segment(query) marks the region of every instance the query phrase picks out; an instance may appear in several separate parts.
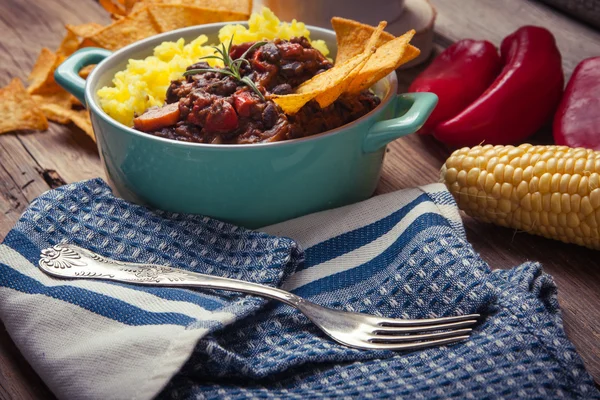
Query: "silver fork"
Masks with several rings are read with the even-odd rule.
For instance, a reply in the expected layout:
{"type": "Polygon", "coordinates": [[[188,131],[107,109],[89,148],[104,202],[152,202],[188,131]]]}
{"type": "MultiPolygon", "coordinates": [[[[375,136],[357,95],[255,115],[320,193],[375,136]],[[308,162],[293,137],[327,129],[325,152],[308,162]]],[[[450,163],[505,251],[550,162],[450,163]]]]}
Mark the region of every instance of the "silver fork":
{"type": "Polygon", "coordinates": [[[166,266],[150,264],[127,263],[106,258],[86,249],[70,244],[62,244],[42,250],[39,262],[40,268],[47,274],[62,278],[80,278],[109,280],[141,285],[192,288],[205,288],[226,290],[245,293],[277,300],[296,308],[334,340],[344,345],[360,349],[383,350],[410,350],[453,343],[467,339],[472,329],[468,328],[478,322],[479,314],[426,319],[401,319],[385,318],[366,314],[342,311],[324,307],[283,290],[251,282],[207,275],[166,266]]]}

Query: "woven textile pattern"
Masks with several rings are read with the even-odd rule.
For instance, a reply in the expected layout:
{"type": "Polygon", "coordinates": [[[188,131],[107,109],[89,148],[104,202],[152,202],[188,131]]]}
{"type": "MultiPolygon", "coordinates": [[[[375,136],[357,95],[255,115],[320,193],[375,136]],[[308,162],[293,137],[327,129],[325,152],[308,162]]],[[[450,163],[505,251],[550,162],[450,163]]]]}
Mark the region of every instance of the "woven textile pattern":
{"type": "Polygon", "coordinates": [[[28,209],[0,247],[0,315],[15,343],[58,398],[114,399],[156,397],[161,399],[330,398],[480,399],[489,398],[600,398],[577,353],[564,334],[554,282],[537,263],[528,263],[509,270],[491,270],[468,244],[453,197],[440,184],[378,196],[365,202],[296,219],[262,229],[265,233],[250,231],[207,218],[152,211],[117,199],[100,179],[65,186],[42,195],[28,209]],[[354,350],[332,342],[300,313],[284,305],[223,291],[148,288],[98,281],[62,281],[45,276],[36,266],[40,248],[68,241],[119,260],[167,264],[209,274],[238,278],[284,288],[326,306],[393,317],[422,318],[480,312],[484,317],[469,340],[458,344],[411,352],[368,351],[354,350]]]}

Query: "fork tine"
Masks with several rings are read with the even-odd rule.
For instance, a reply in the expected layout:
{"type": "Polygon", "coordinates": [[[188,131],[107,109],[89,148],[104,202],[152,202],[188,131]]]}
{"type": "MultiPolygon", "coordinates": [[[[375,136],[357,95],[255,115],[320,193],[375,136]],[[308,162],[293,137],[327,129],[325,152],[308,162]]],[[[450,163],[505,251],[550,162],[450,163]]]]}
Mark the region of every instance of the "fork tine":
{"type": "Polygon", "coordinates": [[[459,322],[469,320],[476,320],[480,318],[480,314],[468,314],[470,315],[465,315],[445,317],[438,318],[424,319],[403,319],[383,318],[379,318],[379,325],[394,326],[412,326],[435,325],[444,323],[459,322]]]}
{"type": "Polygon", "coordinates": [[[465,321],[434,325],[412,326],[402,327],[404,326],[382,326],[380,325],[375,328],[374,332],[377,333],[389,334],[390,333],[401,333],[420,332],[425,331],[444,330],[456,328],[464,328],[475,324],[478,320],[467,320],[465,321]]]}
{"type": "Polygon", "coordinates": [[[470,337],[467,335],[462,336],[440,339],[427,341],[413,342],[395,344],[387,343],[373,343],[369,342],[369,348],[373,349],[384,350],[413,350],[442,345],[455,343],[461,341],[468,339],[470,337]]]}
{"type": "Polygon", "coordinates": [[[428,334],[416,335],[404,335],[400,336],[394,335],[382,335],[376,334],[370,336],[369,342],[374,343],[393,343],[412,342],[416,341],[438,339],[469,335],[473,329],[467,328],[465,329],[461,329],[444,332],[428,334]]]}

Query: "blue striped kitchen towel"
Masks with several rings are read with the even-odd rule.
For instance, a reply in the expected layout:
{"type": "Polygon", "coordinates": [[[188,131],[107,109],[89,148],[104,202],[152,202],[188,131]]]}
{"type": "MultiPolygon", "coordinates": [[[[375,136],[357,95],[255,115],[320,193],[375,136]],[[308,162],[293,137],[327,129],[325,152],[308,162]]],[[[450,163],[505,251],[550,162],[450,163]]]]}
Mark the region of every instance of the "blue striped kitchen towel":
{"type": "Polygon", "coordinates": [[[253,232],[205,217],[156,212],[115,198],[103,180],[93,180],[65,186],[46,193],[33,202],[0,247],[0,316],[17,346],[57,397],[67,399],[133,399],[352,398],[473,398],[600,398],[578,354],[563,332],[555,285],[536,262],[510,269],[491,271],[467,242],[458,211],[450,194],[439,184],[386,194],[358,204],[310,215],[253,232]],[[485,317],[468,342],[411,352],[365,351],[346,348],[329,340],[300,313],[287,306],[230,292],[143,287],[90,280],[58,280],[45,275],[36,267],[40,249],[62,242],[74,243],[118,260],[168,264],[200,272],[281,286],[326,306],[393,317],[419,318],[480,312],[485,317]]]}

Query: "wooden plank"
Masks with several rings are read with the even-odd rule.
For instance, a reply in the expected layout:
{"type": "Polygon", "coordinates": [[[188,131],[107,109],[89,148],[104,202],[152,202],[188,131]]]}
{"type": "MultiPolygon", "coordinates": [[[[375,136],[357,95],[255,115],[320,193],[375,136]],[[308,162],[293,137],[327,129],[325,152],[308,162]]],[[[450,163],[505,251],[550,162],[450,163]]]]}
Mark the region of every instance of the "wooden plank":
{"type": "Polygon", "coordinates": [[[0,164],[0,232],[8,232],[19,218],[22,212],[28,204],[28,202],[22,194],[17,184],[12,179],[4,167],[0,164]]]}
{"type": "Polygon", "coordinates": [[[554,34],[563,57],[563,65],[567,79],[579,61],[586,58],[599,55],[600,39],[600,33],[561,14],[549,7],[534,1],[512,0],[462,0],[458,1],[438,0],[430,0],[438,11],[438,15],[435,27],[436,32],[453,41],[468,38],[489,40],[498,46],[504,37],[523,25],[536,25],[546,27],[554,34]]]}
{"type": "Polygon", "coordinates": [[[41,174],[42,171],[35,161],[22,145],[16,134],[6,134],[1,137],[0,144],[0,160],[2,160],[2,165],[15,183],[21,193],[29,203],[41,193],[49,189],[49,185],[45,182],[41,174]]]}

